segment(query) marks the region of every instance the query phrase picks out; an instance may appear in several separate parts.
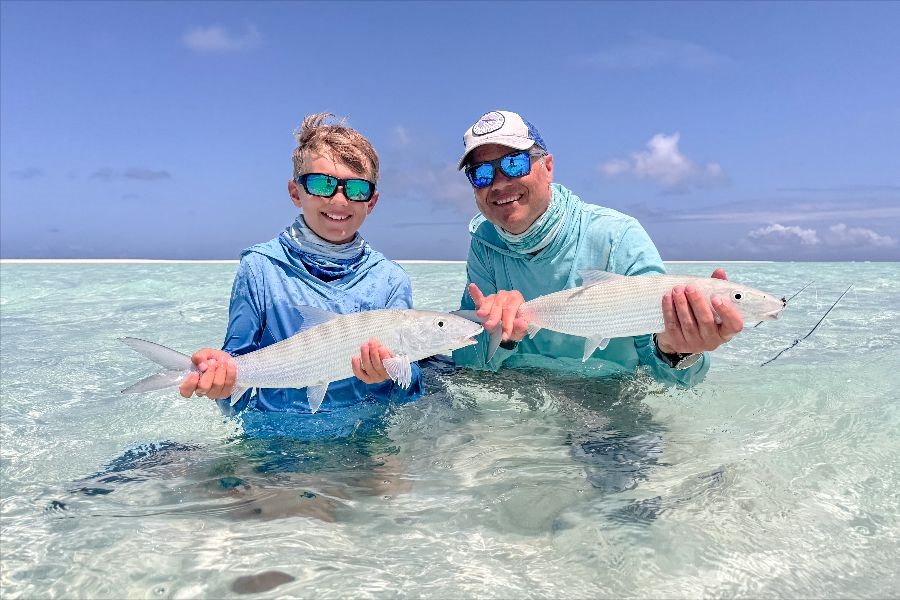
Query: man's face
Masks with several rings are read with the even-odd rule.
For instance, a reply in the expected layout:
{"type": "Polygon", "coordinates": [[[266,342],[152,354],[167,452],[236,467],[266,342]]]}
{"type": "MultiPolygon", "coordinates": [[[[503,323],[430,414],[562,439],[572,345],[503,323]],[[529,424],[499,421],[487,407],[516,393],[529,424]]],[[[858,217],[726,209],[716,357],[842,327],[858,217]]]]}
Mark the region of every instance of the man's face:
{"type": "MultiPolygon", "coordinates": [[[[378,200],[378,192],[367,202],[356,202],[348,200],[344,194],[343,187],[339,187],[331,199],[310,194],[292,179],[287,186],[294,205],[303,210],[304,219],[315,234],[328,241],[337,244],[347,243],[351,241],[378,200]]],[[[370,174],[356,172],[344,164],[334,161],[330,155],[312,154],[304,163],[304,173],[321,173],[341,179],[354,178],[371,179],[370,174]]]]}
{"type": "MultiPolygon", "coordinates": [[[[509,178],[500,169],[496,169],[493,183],[487,187],[474,190],[477,207],[487,220],[513,234],[521,234],[546,211],[551,199],[550,185],[552,181],[553,161],[552,155],[548,155],[540,159],[532,159],[530,174],[517,178],[509,178]]],[[[497,144],[488,144],[477,148],[469,154],[468,165],[496,159],[516,150],[497,144]]]]}

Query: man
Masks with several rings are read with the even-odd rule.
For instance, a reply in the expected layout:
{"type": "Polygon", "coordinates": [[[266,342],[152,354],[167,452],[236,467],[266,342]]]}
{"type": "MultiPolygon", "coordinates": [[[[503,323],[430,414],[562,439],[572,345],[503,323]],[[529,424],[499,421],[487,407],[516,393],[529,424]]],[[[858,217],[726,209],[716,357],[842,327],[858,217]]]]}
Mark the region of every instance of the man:
{"type": "MultiPolygon", "coordinates": [[[[525,339],[528,323],[517,315],[518,307],[527,300],[581,284],[579,271],[599,269],[630,276],[666,272],[656,247],[636,220],[614,210],[585,203],[562,185],[553,183],[554,158],[535,127],[513,111],[490,111],[484,115],[464,133],[464,153],[459,163],[473,187],[480,214],[470,222],[471,242],[467,265],[468,283],[461,302],[461,309],[475,309],[487,332],[502,326],[502,345],[488,361],[488,334],[480,335],[479,344],[454,351],[453,358],[460,365],[493,370],[502,366],[549,366],[561,363],[581,364],[583,339],[542,329],[533,339],[525,339]]],[[[663,383],[690,386],[702,379],[710,364],[704,352],[713,350],[740,332],[744,324],[737,309],[716,297],[712,302],[720,322],[699,290],[691,286],[676,286],[661,299],[666,329],[659,334],[612,339],[606,348],[593,352],[586,366],[595,372],[633,371],[639,364],[648,367],[655,378],[663,383]]],[[[725,272],[718,268],[712,276],[725,279],[725,272]]]]}

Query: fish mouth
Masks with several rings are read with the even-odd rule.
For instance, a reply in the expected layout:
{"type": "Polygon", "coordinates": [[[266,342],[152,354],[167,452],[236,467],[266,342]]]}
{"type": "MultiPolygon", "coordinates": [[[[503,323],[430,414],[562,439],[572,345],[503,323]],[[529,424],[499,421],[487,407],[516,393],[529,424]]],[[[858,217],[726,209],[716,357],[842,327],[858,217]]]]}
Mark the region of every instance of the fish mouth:
{"type": "Polygon", "coordinates": [[[783,311],[784,311],[784,307],[783,307],[767,313],[764,313],[762,316],[763,320],[777,320],[780,316],[783,311]]]}

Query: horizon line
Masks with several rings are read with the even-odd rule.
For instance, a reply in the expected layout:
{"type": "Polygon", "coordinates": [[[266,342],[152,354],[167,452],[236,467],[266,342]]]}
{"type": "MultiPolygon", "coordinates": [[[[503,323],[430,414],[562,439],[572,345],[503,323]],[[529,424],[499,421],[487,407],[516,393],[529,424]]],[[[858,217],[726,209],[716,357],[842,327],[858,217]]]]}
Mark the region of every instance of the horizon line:
{"type": "MultiPolygon", "coordinates": [[[[134,259],[112,258],[0,258],[0,264],[239,264],[239,259],[134,259]]],[[[711,260],[664,260],[663,262],[669,264],[691,264],[714,263],[747,264],[767,264],[777,262],[798,262],[796,261],[747,260],[711,260]]],[[[408,264],[465,264],[466,260],[436,260],[414,259],[398,259],[393,262],[408,264]]],[[[870,261],[836,261],[840,262],[872,262],[870,261]]],[[[810,261],[814,262],[836,262],[834,261],[810,261]]]]}

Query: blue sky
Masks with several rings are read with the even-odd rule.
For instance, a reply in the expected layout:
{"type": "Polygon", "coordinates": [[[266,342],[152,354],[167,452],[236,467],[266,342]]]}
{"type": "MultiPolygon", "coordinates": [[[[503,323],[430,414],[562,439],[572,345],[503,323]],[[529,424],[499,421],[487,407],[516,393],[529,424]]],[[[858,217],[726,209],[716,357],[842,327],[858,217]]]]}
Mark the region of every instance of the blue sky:
{"type": "Polygon", "coordinates": [[[327,110],[344,117],[372,141],[382,160],[381,201],[362,229],[365,238],[393,259],[465,259],[474,200],[465,178],[454,169],[465,129],[483,113],[497,108],[518,111],[537,126],[555,157],[556,179],[587,201],[637,216],[667,260],[900,260],[900,2],[754,3],[476,2],[3,2],[0,8],[0,254],[4,258],[237,258],[242,248],[273,237],[296,215],[287,193],[294,130],[306,114],[327,110]]]}

